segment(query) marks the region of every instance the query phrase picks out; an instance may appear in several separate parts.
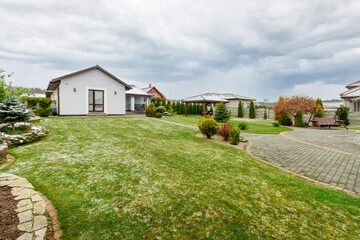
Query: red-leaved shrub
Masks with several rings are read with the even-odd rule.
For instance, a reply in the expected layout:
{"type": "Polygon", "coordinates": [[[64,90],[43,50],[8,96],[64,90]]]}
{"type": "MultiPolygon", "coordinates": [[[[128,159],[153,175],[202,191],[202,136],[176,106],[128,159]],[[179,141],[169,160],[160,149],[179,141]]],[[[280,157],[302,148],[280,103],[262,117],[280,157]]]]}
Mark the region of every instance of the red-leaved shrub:
{"type": "Polygon", "coordinates": [[[219,135],[223,137],[225,141],[228,141],[231,131],[235,128],[234,127],[231,123],[225,123],[219,128],[218,135],[219,135]]]}

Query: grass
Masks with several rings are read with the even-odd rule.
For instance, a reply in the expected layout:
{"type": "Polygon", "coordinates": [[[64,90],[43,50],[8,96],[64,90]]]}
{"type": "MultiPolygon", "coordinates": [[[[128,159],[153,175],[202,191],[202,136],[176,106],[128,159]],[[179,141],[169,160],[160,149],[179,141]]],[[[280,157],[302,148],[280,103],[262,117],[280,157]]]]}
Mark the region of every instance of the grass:
{"type": "MultiPolygon", "coordinates": [[[[275,121],[271,120],[255,119],[250,119],[238,118],[232,117],[230,122],[237,126],[239,122],[244,122],[248,125],[248,129],[247,130],[243,130],[240,132],[248,133],[269,134],[278,134],[285,131],[292,131],[293,129],[286,127],[282,126],[278,127],[275,127],[271,124],[275,121]]],[[[163,117],[163,120],[190,125],[196,126],[198,122],[201,117],[199,116],[193,116],[175,115],[177,116],[173,116],[163,117]]]]}
{"type": "Polygon", "coordinates": [[[285,173],[252,159],[240,150],[195,137],[196,130],[159,121],[142,118],[49,118],[40,124],[51,130],[50,135],[42,141],[11,149],[10,153],[16,157],[16,162],[3,170],[25,177],[39,190],[51,199],[58,211],[59,220],[64,231],[63,239],[240,239],[358,239],[360,232],[360,199],[337,191],[319,186],[285,173]]]}

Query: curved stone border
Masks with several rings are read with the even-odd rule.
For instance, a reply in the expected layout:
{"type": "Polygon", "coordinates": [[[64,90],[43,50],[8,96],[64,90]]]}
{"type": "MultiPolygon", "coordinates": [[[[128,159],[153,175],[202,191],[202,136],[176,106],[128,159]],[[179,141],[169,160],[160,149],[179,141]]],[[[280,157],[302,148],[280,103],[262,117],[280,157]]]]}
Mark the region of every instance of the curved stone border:
{"type": "MultiPolygon", "coordinates": [[[[46,201],[43,200],[42,194],[34,190],[34,187],[24,178],[19,177],[15,175],[7,173],[0,173],[0,186],[6,186],[11,187],[11,192],[15,198],[15,200],[20,200],[15,211],[18,212],[19,223],[18,228],[20,231],[25,232],[16,240],[41,240],[46,236],[46,232],[48,224],[47,219],[45,215],[46,210],[54,206],[47,206],[46,201]]],[[[61,234],[56,238],[59,239],[61,234]]],[[[58,227],[60,226],[57,221],[58,227]]]]}
{"type": "Polygon", "coordinates": [[[44,127],[36,125],[31,125],[33,124],[22,122],[18,122],[20,123],[15,123],[15,127],[24,126],[28,126],[31,130],[30,132],[22,134],[11,135],[3,133],[0,133],[0,137],[4,139],[7,143],[9,148],[10,147],[17,145],[21,145],[31,143],[39,140],[46,136],[49,132],[49,130],[44,127]]]}

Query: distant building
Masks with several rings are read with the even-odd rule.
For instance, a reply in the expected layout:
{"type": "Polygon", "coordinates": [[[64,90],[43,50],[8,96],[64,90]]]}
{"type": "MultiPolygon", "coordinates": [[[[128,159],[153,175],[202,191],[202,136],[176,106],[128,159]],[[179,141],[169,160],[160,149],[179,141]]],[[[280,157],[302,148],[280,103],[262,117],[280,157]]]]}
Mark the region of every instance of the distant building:
{"type": "Polygon", "coordinates": [[[194,103],[211,103],[215,104],[220,102],[222,101],[228,109],[229,108],[234,108],[238,107],[239,101],[241,100],[244,108],[249,108],[250,101],[256,101],[256,99],[231,93],[223,93],[225,94],[219,93],[206,93],[194,96],[182,100],[183,102],[194,103]]]}
{"type": "Polygon", "coordinates": [[[126,91],[126,110],[129,111],[144,111],[145,109],[149,104],[151,95],[139,88],[134,85],[129,85],[133,88],[131,89],[126,91]]]}
{"type": "Polygon", "coordinates": [[[343,99],[345,106],[347,106],[348,107],[350,112],[360,112],[360,80],[346,86],[346,87],[348,90],[340,94],[340,98],[343,99]]]}
{"type": "Polygon", "coordinates": [[[160,98],[161,100],[165,99],[166,101],[166,98],[164,94],[159,91],[156,87],[151,85],[150,83],[149,86],[150,87],[140,89],[151,95],[151,99],[155,99],[160,98]]]}

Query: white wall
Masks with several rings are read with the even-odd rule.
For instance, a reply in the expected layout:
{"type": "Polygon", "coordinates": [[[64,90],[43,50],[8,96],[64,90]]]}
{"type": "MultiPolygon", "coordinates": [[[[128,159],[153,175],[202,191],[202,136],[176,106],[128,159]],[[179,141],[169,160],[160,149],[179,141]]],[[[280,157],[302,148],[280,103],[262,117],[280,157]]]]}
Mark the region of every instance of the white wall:
{"type": "MultiPolygon", "coordinates": [[[[225,103],[225,106],[228,108],[237,108],[239,103],[239,100],[229,100],[229,102],[225,103]]],[[[244,108],[248,108],[250,103],[250,101],[242,100],[243,109],[244,108]]]]}
{"type": "Polygon", "coordinates": [[[60,87],[60,115],[84,115],[88,114],[88,93],[89,89],[104,90],[104,114],[125,114],[125,86],[116,81],[112,78],[97,69],[95,69],[61,80],[60,87]],[[76,92],[74,92],[74,88],[76,88],[76,92]]]}

